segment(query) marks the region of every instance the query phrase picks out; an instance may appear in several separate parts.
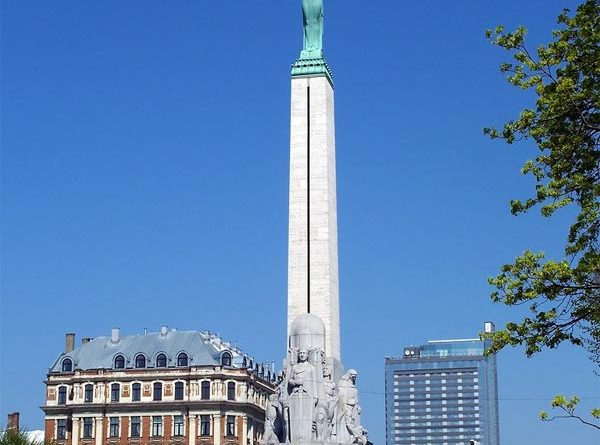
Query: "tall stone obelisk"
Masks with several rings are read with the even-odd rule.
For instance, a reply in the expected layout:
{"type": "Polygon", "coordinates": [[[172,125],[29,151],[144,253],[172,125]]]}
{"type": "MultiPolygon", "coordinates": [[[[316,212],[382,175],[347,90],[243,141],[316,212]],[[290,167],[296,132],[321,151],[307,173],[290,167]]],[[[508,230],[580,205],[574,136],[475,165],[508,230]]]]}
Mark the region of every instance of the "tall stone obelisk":
{"type": "Polygon", "coordinates": [[[304,24],[304,47],[299,58],[292,66],[291,91],[290,172],[289,210],[288,291],[288,337],[292,323],[299,315],[310,313],[319,316],[326,326],[325,352],[334,362],[337,371],[341,361],[340,348],[337,218],[336,171],[333,76],[324,58],[322,47],[323,25],[323,0],[303,0],[302,5],[304,24]]]}

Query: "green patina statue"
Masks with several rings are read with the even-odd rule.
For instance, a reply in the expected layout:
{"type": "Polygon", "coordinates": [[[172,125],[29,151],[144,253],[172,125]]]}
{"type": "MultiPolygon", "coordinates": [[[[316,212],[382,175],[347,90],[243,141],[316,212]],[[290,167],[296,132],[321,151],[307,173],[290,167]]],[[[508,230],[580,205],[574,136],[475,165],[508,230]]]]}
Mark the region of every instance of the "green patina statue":
{"type": "Polygon", "coordinates": [[[292,76],[318,76],[325,75],[333,86],[333,75],[330,68],[327,63],[323,51],[323,31],[324,25],[323,0],[302,0],[302,4],[304,37],[303,49],[299,57],[292,66],[292,76]]]}
{"type": "Polygon", "coordinates": [[[302,5],[304,28],[304,41],[303,50],[301,54],[301,58],[306,59],[315,59],[322,58],[323,54],[322,51],[324,14],[323,13],[323,0],[303,0],[302,5]]]}

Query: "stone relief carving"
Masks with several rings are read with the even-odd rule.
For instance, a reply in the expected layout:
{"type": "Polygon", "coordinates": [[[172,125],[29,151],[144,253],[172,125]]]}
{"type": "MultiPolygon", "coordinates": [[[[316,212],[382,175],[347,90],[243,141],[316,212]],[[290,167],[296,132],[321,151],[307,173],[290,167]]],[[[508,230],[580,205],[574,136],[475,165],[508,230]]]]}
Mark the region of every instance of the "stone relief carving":
{"type": "Polygon", "coordinates": [[[261,445],[313,443],[341,444],[346,445],[358,444],[367,445],[367,432],[361,424],[358,391],[356,387],[357,372],[351,369],[342,376],[337,384],[332,378],[332,371],[321,345],[324,336],[321,327],[323,322],[316,323],[313,315],[308,314],[299,317],[300,321],[294,331],[295,321],[291,330],[288,353],[276,392],[268,398],[266,409],[266,417],[261,445]]]}

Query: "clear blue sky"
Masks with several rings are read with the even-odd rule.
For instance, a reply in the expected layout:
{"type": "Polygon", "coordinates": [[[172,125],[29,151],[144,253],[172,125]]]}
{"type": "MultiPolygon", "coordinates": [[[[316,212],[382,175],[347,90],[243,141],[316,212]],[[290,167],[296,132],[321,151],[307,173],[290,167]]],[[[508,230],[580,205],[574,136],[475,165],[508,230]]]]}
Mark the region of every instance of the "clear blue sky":
{"type": "MultiPolygon", "coordinates": [[[[2,2],[2,344],[0,423],[8,411],[21,410],[24,425],[42,429],[45,372],[64,347],[64,332],[85,336],[109,335],[113,326],[130,335],[165,324],[180,329],[207,329],[218,332],[260,358],[280,362],[285,353],[289,107],[289,68],[301,48],[300,1],[6,1],[2,2]]],[[[506,55],[483,39],[486,27],[528,25],[533,44],[548,40],[560,8],[577,4],[571,1],[433,1],[425,2],[327,0],[325,48],[336,82],[342,355],[346,366],[358,369],[365,423],[376,445],[384,444],[384,357],[401,353],[403,346],[438,338],[475,337],[487,319],[502,325],[522,312],[491,304],[486,278],[527,247],[558,255],[572,214],[567,210],[549,222],[534,214],[516,219],[508,214],[508,200],[529,194],[533,182],[518,173],[522,162],[536,152],[530,143],[512,147],[486,140],[480,129],[508,119],[532,99],[508,86],[496,68],[506,55]]],[[[528,360],[518,348],[498,355],[501,439],[504,444],[556,445],[598,443],[597,433],[574,423],[542,423],[535,418],[555,393],[580,394],[587,406],[600,405],[600,386],[584,351],[565,346],[528,360]]]]}

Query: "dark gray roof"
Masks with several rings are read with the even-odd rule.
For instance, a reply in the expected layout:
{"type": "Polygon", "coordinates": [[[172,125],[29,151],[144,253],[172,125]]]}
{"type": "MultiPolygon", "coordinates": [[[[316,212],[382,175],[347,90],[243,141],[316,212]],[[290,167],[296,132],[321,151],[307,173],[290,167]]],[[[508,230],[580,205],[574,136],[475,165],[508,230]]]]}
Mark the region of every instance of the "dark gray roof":
{"type": "Polygon", "coordinates": [[[73,362],[73,370],[113,369],[115,357],[120,354],[124,356],[126,369],[134,368],[136,355],[143,354],[146,358],[146,367],[151,368],[155,366],[156,355],[163,352],[167,357],[169,367],[175,367],[177,363],[177,356],[184,351],[188,356],[190,366],[217,365],[221,363],[221,356],[225,351],[229,351],[233,357],[232,365],[241,368],[246,357],[245,363],[249,365],[252,359],[237,348],[215,335],[208,332],[168,330],[164,328],[160,332],[123,336],[116,335],[114,342],[112,337],[96,337],[80,345],[70,352],[61,354],[49,370],[51,372],[62,372],[62,362],[69,357],[73,362]]]}

